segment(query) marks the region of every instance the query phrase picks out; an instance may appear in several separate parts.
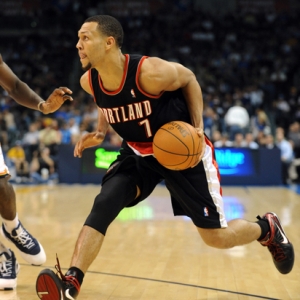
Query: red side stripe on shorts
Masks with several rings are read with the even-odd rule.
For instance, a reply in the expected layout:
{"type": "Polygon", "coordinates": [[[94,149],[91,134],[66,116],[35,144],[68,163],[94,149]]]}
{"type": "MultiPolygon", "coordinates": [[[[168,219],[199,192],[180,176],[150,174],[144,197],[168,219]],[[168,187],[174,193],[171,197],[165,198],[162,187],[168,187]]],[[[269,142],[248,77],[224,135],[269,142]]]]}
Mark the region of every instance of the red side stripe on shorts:
{"type": "Polygon", "coordinates": [[[150,142],[128,142],[127,140],[127,144],[132,148],[136,150],[142,155],[152,155],[153,153],[153,149],[152,144],[154,143],[150,142]]]}

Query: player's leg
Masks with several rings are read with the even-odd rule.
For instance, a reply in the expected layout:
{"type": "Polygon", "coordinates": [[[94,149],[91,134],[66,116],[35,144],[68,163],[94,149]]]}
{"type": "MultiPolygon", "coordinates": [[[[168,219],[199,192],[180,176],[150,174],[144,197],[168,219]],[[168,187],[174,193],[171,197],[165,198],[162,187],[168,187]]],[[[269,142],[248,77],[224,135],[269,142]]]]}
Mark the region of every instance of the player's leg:
{"type": "Polygon", "coordinates": [[[206,229],[197,227],[199,233],[206,244],[210,246],[223,249],[230,248],[235,246],[247,244],[257,240],[261,243],[262,246],[267,246],[272,256],[274,264],[280,273],[285,274],[289,273],[292,269],[294,264],[294,251],[293,246],[287,237],[281,224],[279,219],[275,213],[267,212],[261,219],[259,216],[259,221],[255,223],[240,219],[236,219],[228,222],[228,227],[215,229],[206,229]]]}
{"type": "Polygon", "coordinates": [[[41,271],[37,279],[36,286],[37,294],[41,299],[46,300],[76,299],[85,273],[98,254],[103,242],[106,231],[111,222],[115,219],[120,211],[125,207],[132,206],[145,199],[151,194],[155,187],[161,180],[161,176],[155,171],[149,169],[143,158],[133,155],[129,155],[132,151],[125,150],[121,151],[121,156],[124,151],[125,160],[114,162],[103,179],[102,187],[100,193],[96,196],[93,207],[81,231],[76,243],[75,248],[71,262],[71,266],[64,276],[60,270],[59,263],[57,265],[57,269],[59,270],[60,278],[52,271],[48,269],[41,271]]]}
{"type": "Polygon", "coordinates": [[[256,222],[251,222],[241,219],[237,219],[227,222],[224,211],[222,193],[217,166],[214,161],[212,148],[207,145],[205,154],[202,160],[195,168],[173,174],[166,179],[166,184],[174,199],[181,207],[184,213],[192,219],[204,241],[209,245],[218,248],[230,248],[239,245],[247,244],[253,241],[258,240],[263,246],[267,246],[272,255],[273,260],[276,267],[283,274],[289,273],[293,267],[294,261],[294,253],[293,246],[286,236],[278,218],[275,213],[267,213],[256,222]]]}
{"type": "Polygon", "coordinates": [[[39,243],[23,226],[19,220],[16,209],[16,197],[15,192],[12,186],[9,182],[10,176],[8,169],[5,165],[0,145],[0,214],[3,219],[3,223],[1,227],[1,232],[4,237],[15,245],[19,250],[22,257],[28,262],[34,265],[39,265],[43,264],[46,260],[46,256],[44,251],[42,247],[39,243]]]}
{"type": "Polygon", "coordinates": [[[83,278],[85,273],[100,251],[105,235],[107,228],[123,208],[139,196],[139,190],[135,182],[129,177],[123,174],[116,174],[105,182],[102,187],[101,192],[96,196],[93,207],[80,233],[76,243],[69,270],[64,276],[60,270],[59,263],[56,267],[60,274],[60,279],[55,273],[49,269],[42,270],[37,278],[36,287],[38,296],[44,300],[75,299],[79,293],[83,278]]]}
{"type": "Polygon", "coordinates": [[[231,248],[235,246],[247,244],[256,240],[258,240],[262,233],[261,228],[257,223],[251,222],[241,219],[236,219],[228,222],[228,227],[222,228],[217,228],[213,229],[201,228],[197,227],[197,229],[206,244],[213,247],[222,249],[231,248]]]}
{"type": "Polygon", "coordinates": [[[85,273],[98,254],[103,242],[106,231],[111,222],[116,218],[120,211],[140,195],[140,189],[132,179],[122,174],[117,174],[104,184],[99,195],[95,199],[93,207],[79,235],[71,261],[71,266],[75,266],[85,273]]]}

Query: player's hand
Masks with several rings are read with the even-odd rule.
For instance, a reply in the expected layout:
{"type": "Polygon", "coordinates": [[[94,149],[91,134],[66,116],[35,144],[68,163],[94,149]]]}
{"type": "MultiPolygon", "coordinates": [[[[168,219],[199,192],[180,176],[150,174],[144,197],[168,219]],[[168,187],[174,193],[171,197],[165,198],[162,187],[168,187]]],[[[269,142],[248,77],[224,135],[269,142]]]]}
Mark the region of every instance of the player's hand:
{"type": "Polygon", "coordinates": [[[103,133],[99,132],[91,132],[93,133],[88,133],[84,134],[76,144],[75,146],[74,153],[74,157],[82,157],[82,153],[84,150],[84,149],[96,146],[100,144],[101,144],[104,139],[105,135],[103,133]]]}
{"type": "Polygon", "coordinates": [[[198,165],[199,163],[202,159],[205,152],[206,147],[205,138],[204,134],[203,129],[199,128],[196,128],[198,136],[201,138],[202,142],[201,141],[202,146],[202,150],[197,161],[191,168],[192,168],[198,165]]]}
{"type": "Polygon", "coordinates": [[[72,101],[74,99],[69,95],[73,93],[72,92],[69,88],[65,87],[61,87],[55,89],[48,98],[47,100],[40,105],[40,110],[45,114],[53,113],[54,112],[58,110],[66,100],[68,100],[72,101]]]}

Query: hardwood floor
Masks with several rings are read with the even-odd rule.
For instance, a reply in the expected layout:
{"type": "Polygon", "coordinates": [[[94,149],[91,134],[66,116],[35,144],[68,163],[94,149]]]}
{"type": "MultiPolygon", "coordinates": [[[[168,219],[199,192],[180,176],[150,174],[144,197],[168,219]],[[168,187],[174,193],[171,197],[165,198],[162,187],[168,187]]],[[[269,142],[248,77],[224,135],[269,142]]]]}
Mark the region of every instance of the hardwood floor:
{"type": "MultiPolygon", "coordinates": [[[[287,235],[294,245],[296,258],[294,268],[290,274],[284,276],[278,272],[267,249],[256,242],[228,250],[213,249],[204,244],[190,220],[183,217],[173,217],[168,193],[164,186],[158,186],[149,198],[135,207],[123,210],[108,230],[104,244],[97,258],[86,275],[78,299],[115,300],[164,300],[237,299],[241,300],[252,299],[300,299],[300,267],[299,260],[300,238],[300,195],[289,189],[281,187],[224,187],[223,192],[227,219],[242,218],[255,221],[258,214],[262,215],[268,211],[274,211],[280,218],[287,235]]],[[[18,276],[18,288],[11,292],[0,291],[0,300],[25,300],[38,299],[35,292],[35,283],[38,273],[45,268],[54,269],[57,254],[64,272],[68,267],[76,239],[84,221],[90,210],[94,199],[101,187],[93,185],[59,185],[55,186],[16,186],[18,213],[23,224],[42,244],[47,254],[47,261],[44,266],[36,267],[27,264],[19,255],[13,245],[4,242],[11,247],[21,265],[21,270],[18,276]]]]}

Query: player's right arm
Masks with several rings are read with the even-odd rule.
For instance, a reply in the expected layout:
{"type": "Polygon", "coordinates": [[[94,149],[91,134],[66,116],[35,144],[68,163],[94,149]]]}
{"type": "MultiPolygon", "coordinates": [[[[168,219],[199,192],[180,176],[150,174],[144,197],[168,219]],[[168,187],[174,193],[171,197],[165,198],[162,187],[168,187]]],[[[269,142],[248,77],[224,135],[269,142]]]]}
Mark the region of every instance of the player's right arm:
{"type": "MultiPolygon", "coordinates": [[[[98,118],[97,127],[95,132],[88,133],[82,136],[78,142],[76,143],[74,151],[74,156],[77,157],[82,157],[82,154],[83,150],[87,148],[96,146],[102,143],[105,137],[109,124],[106,119],[100,108],[98,106],[98,118]]],[[[85,91],[93,96],[93,91],[92,91],[89,83],[88,72],[87,72],[85,73],[84,73],[80,80],[81,87],[85,90],[85,91]]]]}
{"type": "Polygon", "coordinates": [[[202,91],[194,73],[189,69],[178,63],[171,62],[155,57],[150,57],[145,59],[142,65],[139,77],[139,84],[144,91],[152,95],[158,95],[165,91],[173,91],[180,88],[184,95],[190,114],[192,124],[198,131],[199,136],[203,134],[203,104],[202,91]]]}

